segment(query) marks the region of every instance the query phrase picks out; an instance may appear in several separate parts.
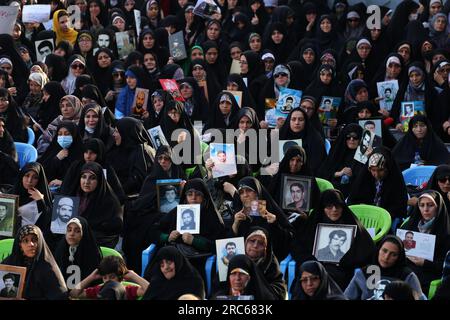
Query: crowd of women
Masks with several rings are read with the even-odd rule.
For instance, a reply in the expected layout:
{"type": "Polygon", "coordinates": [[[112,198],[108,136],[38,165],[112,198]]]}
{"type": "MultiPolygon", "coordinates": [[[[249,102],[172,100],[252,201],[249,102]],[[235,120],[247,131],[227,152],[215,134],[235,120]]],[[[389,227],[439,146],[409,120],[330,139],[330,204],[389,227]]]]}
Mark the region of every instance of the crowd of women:
{"type": "Polygon", "coordinates": [[[12,254],[1,263],[26,268],[24,299],[100,298],[105,299],[221,299],[248,295],[257,300],[355,300],[376,299],[411,300],[426,299],[432,280],[443,279],[434,299],[449,299],[450,204],[450,156],[445,143],[450,143],[450,0],[403,0],[392,10],[381,6],[379,25],[369,25],[364,3],[349,5],[346,0],[325,1],[251,0],[218,0],[199,15],[195,2],[146,0],[100,0],[38,1],[51,4],[50,29],[39,23],[22,22],[22,8],[28,1],[10,0],[1,4],[20,7],[12,35],[0,33],[0,192],[19,196],[12,254]],[[177,232],[177,208],[163,214],[158,205],[157,181],[163,179],[181,179],[180,204],[200,205],[199,234],[177,232]],[[231,144],[245,153],[236,155],[236,174],[214,179],[206,129],[236,130],[231,144]],[[314,253],[317,230],[322,225],[351,226],[355,229],[349,248],[338,261],[319,261],[314,253]],[[281,202],[285,175],[321,178],[333,183],[334,188],[321,192],[314,178],[308,191],[311,210],[287,209],[281,202]],[[382,207],[391,215],[392,229],[377,244],[349,207],[355,203],[382,207]],[[229,261],[225,280],[213,268],[212,275],[205,274],[205,262],[216,253],[216,240],[243,236],[245,249],[229,261]],[[67,222],[65,235],[53,233],[51,227],[54,196],[79,197],[78,216],[67,222]],[[435,236],[433,260],[413,257],[397,235],[396,228],[435,236]],[[265,117],[269,101],[277,100],[286,88],[302,91],[300,104],[290,110],[286,118],[278,118],[273,128],[265,117]],[[367,148],[365,164],[354,159],[364,133],[359,120],[379,118],[381,137],[376,136],[372,147],[367,148]],[[289,146],[280,162],[270,161],[250,147],[269,147],[277,134],[280,140],[302,140],[301,146],[289,146]],[[437,166],[428,182],[414,187],[405,185],[402,170],[421,165],[437,166]],[[32,146],[38,151],[38,160],[19,167],[15,143],[28,143],[31,129],[35,138],[32,146]],[[390,109],[385,108],[376,83],[397,79],[398,89],[390,109]],[[341,98],[336,115],[327,121],[318,116],[323,97],[341,98]],[[174,58],[169,36],[181,31],[188,56],[180,61],[174,58]],[[115,36],[125,31],[137,36],[135,50],[124,56],[115,36]],[[289,255],[296,263],[295,277],[288,291],[286,274],[281,271],[279,263],[289,255]],[[42,62],[36,59],[36,42],[50,38],[56,47],[42,62]],[[403,102],[421,103],[424,108],[404,124],[403,102]],[[265,200],[259,216],[246,215],[245,205],[254,200],[265,200]],[[149,95],[143,110],[136,110],[136,88],[148,89],[149,95]],[[159,125],[168,144],[157,145],[147,131],[159,125]],[[153,243],[157,249],[150,263],[142,271],[142,252],[153,243]],[[77,5],[82,15],[75,28],[69,23],[68,6],[77,5]],[[116,248],[125,258],[102,257],[101,247],[116,248]],[[164,90],[160,80],[175,79],[180,93],[164,90]],[[186,144],[191,154],[180,163],[176,148],[186,144]],[[71,267],[79,266],[80,274],[76,285],[72,285],[71,267]],[[378,286],[370,285],[374,265],[379,272],[378,286]],[[240,99],[230,92],[241,91],[240,99]],[[141,14],[136,26],[135,13],[141,14]],[[325,147],[331,141],[331,151],[325,147]]]}

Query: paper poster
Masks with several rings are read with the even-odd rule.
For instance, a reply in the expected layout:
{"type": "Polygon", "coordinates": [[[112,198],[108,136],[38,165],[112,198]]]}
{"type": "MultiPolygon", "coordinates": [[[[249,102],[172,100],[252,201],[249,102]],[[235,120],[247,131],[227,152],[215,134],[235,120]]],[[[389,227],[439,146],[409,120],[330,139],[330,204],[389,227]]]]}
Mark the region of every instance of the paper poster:
{"type": "Polygon", "coordinates": [[[212,168],[212,172],[213,178],[215,178],[232,175],[237,173],[236,160],[234,146],[234,144],[230,144],[210,143],[210,155],[215,165],[212,168]]]}
{"type": "Polygon", "coordinates": [[[242,91],[238,91],[224,90],[224,92],[228,92],[232,94],[234,97],[237,103],[240,108],[242,107],[242,93],[243,95],[242,91]]]}
{"type": "Polygon", "coordinates": [[[363,164],[366,164],[368,160],[368,157],[372,149],[372,145],[375,137],[375,135],[372,131],[368,130],[364,130],[362,136],[360,143],[355,153],[354,158],[357,161],[363,164]]]}
{"type": "Polygon", "coordinates": [[[233,59],[231,65],[229,74],[239,74],[241,73],[241,69],[240,62],[241,61],[233,59]]]}
{"type": "Polygon", "coordinates": [[[198,0],[196,4],[193,11],[194,14],[206,19],[211,19],[214,14],[218,13],[222,12],[221,11],[217,4],[212,0],[198,0]]]}
{"type": "Polygon", "coordinates": [[[410,256],[424,259],[433,262],[436,237],[435,235],[422,233],[415,231],[405,230],[401,229],[397,229],[396,234],[403,242],[406,256],[410,256]]]}
{"type": "Polygon", "coordinates": [[[281,162],[284,157],[284,156],[288,149],[292,146],[298,145],[298,146],[302,147],[302,139],[299,139],[295,140],[279,140],[279,162],[281,162]]]}
{"type": "Polygon", "coordinates": [[[184,40],[183,33],[183,31],[180,31],[173,34],[169,34],[168,38],[170,54],[176,62],[177,61],[182,60],[188,57],[187,56],[184,40]]]}
{"type": "Polygon", "coordinates": [[[276,106],[275,117],[278,118],[282,118],[286,119],[289,114],[292,110],[300,105],[302,95],[302,91],[286,88],[282,88],[279,95],[276,106]]]}
{"type": "Polygon", "coordinates": [[[372,144],[372,148],[374,148],[382,145],[382,119],[380,118],[366,118],[368,119],[359,120],[358,122],[361,127],[364,130],[370,130],[373,134],[374,132],[375,136],[372,144]]]}
{"type": "Polygon", "coordinates": [[[276,99],[269,98],[265,98],[265,120],[268,124],[269,128],[274,128],[276,127],[277,119],[275,113],[276,115],[276,103],[277,103],[276,99]]]}
{"type": "Polygon", "coordinates": [[[54,42],[53,38],[48,38],[50,39],[46,39],[35,41],[35,47],[36,57],[37,61],[45,61],[45,57],[54,52],[54,42]]]}
{"type": "Polygon", "coordinates": [[[178,84],[177,84],[176,80],[172,79],[159,79],[159,81],[163,89],[164,90],[168,92],[175,100],[180,101],[184,101],[183,97],[181,95],[178,84]]]}
{"type": "Polygon", "coordinates": [[[181,205],[177,205],[177,219],[176,226],[177,226],[176,230],[180,232],[181,234],[185,233],[198,234],[200,233],[200,204],[185,204],[181,205]]]}
{"type": "Polygon", "coordinates": [[[119,56],[121,59],[125,59],[131,52],[135,50],[135,42],[134,33],[133,29],[128,31],[118,32],[115,33],[116,43],[118,51],[119,56]]]}
{"type": "Polygon", "coordinates": [[[236,237],[234,238],[220,239],[216,240],[216,247],[217,261],[216,259],[218,269],[219,277],[219,281],[222,282],[226,281],[227,274],[229,261],[236,255],[245,254],[245,243],[243,237],[236,237]]]}
{"type": "Polygon", "coordinates": [[[148,132],[150,136],[152,143],[155,149],[158,150],[159,147],[163,145],[168,146],[169,146],[169,143],[167,141],[161,128],[161,126],[158,126],[148,129],[148,132]]]}
{"type": "Polygon", "coordinates": [[[67,222],[76,217],[79,216],[79,206],[80,198],[61,195],[55,196],[52,214],[52,221],[50,227],[52,233],[57,234],[65,234],[67,229],[67,222]]]}
{"type": "Polygon", "coordinates": [[[15,6],[0,6],[0,34],[7,34],[11,35],[13,31],[14,25],[15,24],[19,9],[19,7],[15,6]]]}
{"type": "Polygon", "coordinates": [[[389,80],[391,81],[377,82],[377,85],[378,97],[382,98],[379,102],[380,109],[381,108],[390,111],[391,109],[399,88],[398,81],[399,80],[389,80]]]}
{"type": "Polygon", "coordinates": [[[147,106],[149,95],[149,89],[140,88],[136,88],[135,93],[133,104],[131,108],[131,112],[133,115],[142,116],[143,113],[147,110],[147,106]]]}
{"type": "Polygon", "coordinates": [[[27,22],[34,23],[38,22],[39,23],[47,22],[50,18],[51,6],[50,4],[35,4],[33,5],[24,5],[22,11],[22,22],[26,23],[27,22]]]}
{"type": "Polygon", "coordinates": [[[139,38],[141,31],[141,14],[139,10],[133,10],[134,14],[135,23],[137,36],[139,38]]]}
{"type": "Polygon", "coordinates": [[[410,119],[416,115],[426,115],[424,103],[423,101],[408,101],[406,102],[402,102],[401,105],[401,111],[400,120],[403,126],[403,131],[406,132],[408,131],[409,123],[410,119]]]}
{"type": "Polygon", "coordinates": [[[341,103],[341,98],[337,97],[323,96],[320,105],[318,109],[318,115],[320,120],[322,124],[326,125],[328,124],[328,120],[332,119],[336,119],[338,110],[341,103]]]}

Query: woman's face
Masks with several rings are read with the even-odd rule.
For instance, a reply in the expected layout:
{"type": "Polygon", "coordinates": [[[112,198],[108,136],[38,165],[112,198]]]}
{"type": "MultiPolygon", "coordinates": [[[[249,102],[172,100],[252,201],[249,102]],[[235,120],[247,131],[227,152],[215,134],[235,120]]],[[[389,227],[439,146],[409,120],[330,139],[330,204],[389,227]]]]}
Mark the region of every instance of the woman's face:
{"type": "Polygon", "coordinates": [[[367,44],[363,43],[365,44],[360,44],[357,49],[358,55],[359,55],[361,59],[366,59],[370,53],[371,51],[371,47],[367,44]]]}
{"type": "Polygon", "coordinates": [[[401,66],[396,63],[394,63],[390,62],[386,69],[386,75],[391,79],[396,79],[399,77],[401,70],[401,66]]]}
{"type": "Polygon", "coordinates": [[[274,81],[278,86],[285,87],[288,85],[289,78],[287,73],[282,72],[275,75],[274,76],[274,81]]]}
{"type": "Polygon", "coordinates": [[[133,77],[129,77],[129,75],[126,79],[127,84],[129,87],[129,88],[133,90],[134,89],[137,87],[137,79],[133,77]]]}
{"type": "Polygon", "coordinates": [[[155,40],[151,34],[145,34],[143,38],[143,44],[144,48],[149,49],[153,48],[154,44],[155,44],[155,40]]]}
{"type": "Polygon", "coordinates": [[[332,75],[331,71],[323,69],[323,70],[320,71],[320,79],[323,84],[328,85],[331,83],[332,79],[332,75]]]}
{"type": "Polygon", "coordinates": [[[0,88],[5,88],[6,85],[6,81],[5,76],[1,75],[3,76],[0,76],[0,88]]]}
{"type": "Polygon", "coordinates": [[[195,66],[192,71],[192,74],[194,78],[198,81],[201,81],[205,79],[206,77],[206,73],[202,66],[195,66]]]}
{"type": "Polygon", "coordinates": [[[153,55],[154,54],[148,53],[147,52],[144,56],[144,65],[148,71],[153,70],[156,68],[156,61],[153,55]]]}
{"type": "Polygon", "coordinates": [[[255,235],[248,239],[247,240],[245,246],[245,254],[251,259],[255,261],[265,256],[266,249],[265,240],[261,235],[255,235]]]}
{"type": "Polygon", "coordinates": [[[7,97],[0,97],[0,112],[4,112],[8,109],[9,103],[9,101],[7,97]]]}
{"type": "Polygon", "coordinates": [[[370,118],[372,115],[368,108],[364,108],[358,112],[358,117],[359,119],[363,119],[370,118]]]}
{"type": "Polygon", "coordinates": [[[193,88],[187,85],[183,85],[180,87],[180,91],[182,96],[185,100],[191,98],[193,94],[193,88]]]}
{"type": "Polygon", "coordinates": [[[262,46],[261,39],[261,38],[255,36],[254,38],[253,36],[249,43],[249,46],[251,50],[255,52],[259,52],[260,51],[262,46]]]}
{"type": "Polygon", "coordinates": [[[86,53],[90,51],[92,49],[93,45],[92,39],[86,36],[81,36],[78,41],[79,46],[82,53],[86,53]]]}
{"type": "Polygon", "coordinates": [[[331,205],[327,205],[324,209],[325,214],[328,218],[329,219],[334,222],[338,221],[341,218],[343,210],[342,206],[337,204],[329,204],[331,205]]]}
{"type": "Polygon", "coordinates": [[[246,287],[249,280],[250,280],[250,276],[246,274],[239,272],[235,272],[231,274],[230,273],[229,279],[230,283],[230,287],[233,292],[238,292],[243,293],[246,287]]]}
{"type": "Polygon", "coordinates": [[[216,40],[219,38],[220,34],[220,30],[219,26],[215,23],[212,23],[207,29],[207,38],[210,40],[216,40]]]}
{"type": "Polygon", "coordinates": [[[290,128],[294,133],[298,133],[304,130],[305,126],[305,121],[306,121],[303,113],[299,111],[296,111],[291,114],[290,124],[290,128]]]}
{"type": "Polygon", "coordinates": [[[89,12],[91,16],[96,17],[100,14],[100,10],[101,12],[99,5],[95,2],[91,2],[89,5],[89,12]]]}
{"type": "Polygon", "coordinates": [[[204,60],[204,56],[203,51],[198,48],[196,48],[192,50],[191,55],[191,61],[192,61],[196,59],[200,59],[204,60]]]}
{"type": "Polygon", "coordinates": [[[0,121],[0,138],[3,138],[5,131],[5,124],[1,119],[0,121]]]}
{"type": "Polygon", "coordinates": [[[157,4],[151,4],[147,12],[147,16],[152,20],[158,17],[159,8],[157,4]]]}
{"type": "Polygon", "coordinates": [[[90,193],[93,192],[97,188],[98,182],[97,176],[94,173],[89,171],[90,172],[84,172],[81,174],[80,181],[80,186],[82,191],[86,193],[90,193]]]}
{"type": "Polygon", "coordinates": [[[22,179],[22,184],[24,188],[24,189],[29,190],[34,188],[37,186],[39,179],[39,178],[38,174],[34,171],[31,170],[31,171],[26,172],[22,179]]]}
{"type": "Polygon", "coordinates": [[[328,19],[323,19],[320,23],[320,29],[325,33],[329,33],[331,31],[332,27],[331,21],[328,19]]]}
{"type": "Polygon", "coordinates": [[[246,58],[245,55],[241,55],[240,60],[241,75],[242,74],[247,74],[249,70],[248,63],[246,58]]]}
{"type": "Polygon", "coordinates": [[[115,142],[116,146],[120,146],[122,141],[122,138],[120,133],[118,129],[116,128],[113,133],[113,135],[115,142]]]}
{"type": "Polygon", "coordinates": [[[61,113],[63,117],[64,118],[69,119],[67,118],[72,118],[75,114],[75,109],[67,100],[63,99],[60,103],[60,107],[61,113]]]}
{"type": "Polygon", "coordinates": [[[118,18],[114,20],[113,26],[114,26],[121,32],[125,31],[125,22],[122,18],[118,18]]]}
{"type": "Polygon", "coordinates": [[[420,72],[412,71],[409,76],[409,78],[412,84],[413,85],[417,87],[418,86],[423,82],[423,75],[419,73],[420,72]]]}
{"type": "Polygon", "coordinates": [[[100,68],[106,68],[110,66],[111,64],[111,58],[107,53],[103,52],[102,52],[98,55],[97,60],[98,64],[100,68]]]}
{"type": "Polygon", "coordinates": [[[93,110],[88,110],[90,111],[86,112],[84,119],[86,127],[92,128],[92,129],[96,128],[97,124],[99,121],[99,115],[93,110]]]}
{"type": "Polygon", "coordinates": [[[59,26],[62,32],[67,32],[69,29],[69,20],[68,16],[63,16],[58,19],[59,26]]]}
{"type": "Polygon", "coordinates": [[[232,82],[228,82],[227,85],[227,90],[232,91],[239,91],[239,87],[236,83],[232,82]]]}
{"type": "Polygon", "coordinates": [[[231,103],[227,101],[223,101],[219,103],[219,108],[222,114],[222,115],[226,115],[230,114],[232,106],[232,103],[231,103]]]}
{"type": "Polygon", "coordinates": [[[69,136],[71,135],[70,131],[66,128],[64,127],[62,127],[58,130],[57,135],[60,136],[69,136]]]}
{"type": "Polygon", "coordinates": [[[188,21],[192,21],[194,19],[194,15],[193,10],[190,10],[184,13],[185,17],[185,20],[188,21]]]}
{"type": "Polygon", "coordinates": [[[297,155],[297,156],[292,157],[289,161],[289,170],[291,174],[295,174],[295,173],[299,172],[303,165],[303,162],[301,157],[297,155]]]}
{"type": "Polygon", "coordinates": [[[309,100],[306,100],[302,101],[300,106],[307,114],[308,118],[311,118],[315,111],[315,107],[313,103],[309,100]]]}
{"type": "Polygon", "coordinates": [[[0,65],[0,69],[4,70],[5,71],[11,76],[13,71],[13,68],[11,64],[7,63],[4,63],[0,65]]]}
{"type": "Polygon", "coordinates": [[[30,80],[29,83],[29,88],[31,93],[34,94],[39,94],[41,91],[41,86],[36,82],[32,80],[30,80]]]}
{"type": "Polygon", "coordinates": [[[432,4],[429,8],[429,12],[431,17],[438,13],[442,10],[442,4],[440,2],[436,2],[432,4]]]}
{"type": "Polygon", "coordinates": [[[426,197],[423,197],[419,199],[419,204],[418,202],[420,213],[421,211],[422,218],[423,220],[428,221],[435,217],[437,213],[437,208],[435,204],[430,198],[426,197]]]}
{"type": "Polygon", "coordinates": [[[175,262],[170,260],[162,259],[160,263],[160,269],[166,279],[169,280],[175,277],[176,273],[176,269],[175,262]]]}
{"type": "Polygon", "coordinates": [[[172,109],[168,111],[168,115],[171,119],[173,122],[178,123],[180,121],[181,115],[176,109],[172,109]]]}
{"type": "Polygon", "coordinates": [[[172,163],[171,158],[166,155],[161,155],[157,157],[157,161],[164,171],[169,171],[172,163]]]}
{"type": "Polygon", "coordinates": [[[202,193],[194,190],[195,191],[189,190],[191,191],[186,192],[186,199],[188,204],[202,204],[204,197],[202,193]]]}
{"type": "Polygon", "coordinates": [[[65,239],[66,237],[66,241],[69,245],[70,246],[77,246],[80,242],[82,238],[82,233],[80,228],[77,224],[73,223],[70,223],[67,227],[66,234],[65,239]]]}
{"type": "Polygon", "coordinates": [[[272,33],[271,37],[274,43],[276,44],[280,44],[282,42],[284,35],[280,32],[278,30],[274,30],[272,33]]]}
{"type": "Polygon", "coordinates": [[[352,133],[347,134],[346,139],[346,146],[350,149],[355,151],[358,146],[360,141],[356,133],[354,132],[350,132],[352,133]]]}
{"type": "Polygon", "coordinates": [[[439,32],[443,32],[445,29],[447,25],[446,19],[443,17],[438,17],[435,21],[433,26],[436,31],[439,32]]]}
{"type": "Polygon", "coordinates": [[[16,24],[14,27],[12,35],[14,39],[14,40],[18,40],[20,38],[21,34],[21,30],[20,26],[16,24]]]}
{"type": "Polygon", "coordinates": [[[218,56],[218,52],[217,48],[211,48],[206,52],[205,59],[208,64],[214,64],[217,60],[218,56]]]}
{"type": "Polygon", "coordinates": [[[305,50],[302,55],[303,58],[308,65],[314,63],[315,57],[315,55],[313,51],[311,50],[305,50]]]}
{"type": "Polygon", "coordinates": [[[395,244],[391,242],[387,241],[385,241],[381,247],[378,254],[378,261],[379,265],[383,268],[389,268],[395,265],[399,257],[400,252],[400,248],[395,244]]]}
{"type": "Polygon", "coordinates": [[[381,33],[381,29],[379,29],[373,28],[373,30],[372,28],[370,32],[371,34],[371,39],[375,41],[380,37],[381,33]]]}
{"type": "Polygon", "coordinates": [[[84,159],[86,163],[93,162],[95,162],[97,158],[97,153],[92,150],[89,150],[89,149],[84,152],[84,159]]]}
{"type": "Polygon", "coordinates": [[[368,92],[366,88],[364,87],[360,89],[359,89],[357,93],[356,94],[355,99],[357,102],[361,102],[368,101],[369,97],[368,96],[368,92]]]}
{"type": "Polygon", "coordinates": [[[154,97],[153,100],[153,104],[155,111],[160,112],[163,107],[164,107],[164,103],[162,99],[159,97],[154,97]]]}
{"type": "Polygon", "coordinates": [[[398,49],[397,53],[404,59],[405,63],[409,62],[411,53],[409,46],[403,46],[398,49]]]}
{"type": "Polygon", "coordinates": [[[321,282],[320,277],[311,273],[304,271],[303,271],[300,279],[301,285],[304,292],[304,293],[310,297],[314,296],[314,295],[319,287],[321,282]]]}
{"type": "Polygon", "coordinates": [[[232,47],[230,50],[230,55],[233,60],[239,60],[240,56],[242,52],[242,50],[238,47],[232,47]]]}
{"type": "Polygon", "coordinates": [[[239,190],[239,194],[241,202],[244,203],[249,202],[255,200],[257,200],[257,193],[254,191],[248,188],[243,188],[239,190]]]}
{"type": "Polygon", "coordinates": [[[422,139],[426,136],[428,129],[425,123],[419,121],[415,123],[414,124],[412,130],[412,131],[414,135],[417,139],[422,139]]]}
{"type": "Polygon", "coordinates": [[[76,77],[80,76],[81,75],[84,73],[85,67],[83,64],[78,61],[77,62],[73,62],[71,65],[72,74],[76,77]]]}
{"type": "Polygon", "coordinates": [[[25,257],[32,259],[36,256],[38,247],[38,237],[34,234],[29,234],[22,239],[20,243],[20,247],[22,252],[25,257]]]}
{"type": "Polygon", "coordinates": [[[438,185],[441,191],[441,192],[445,193],[449,193],[450,191],[450,175],[448,176],[446,176],[440,179],[438,179],[438,185]]]}
{"type": "Polygon", "coordinates": [[[249,129],[252,127],[252,123],[249,117],[243,115],[239,121],[238,126],[241,132],[244,133],[249,129]]]}

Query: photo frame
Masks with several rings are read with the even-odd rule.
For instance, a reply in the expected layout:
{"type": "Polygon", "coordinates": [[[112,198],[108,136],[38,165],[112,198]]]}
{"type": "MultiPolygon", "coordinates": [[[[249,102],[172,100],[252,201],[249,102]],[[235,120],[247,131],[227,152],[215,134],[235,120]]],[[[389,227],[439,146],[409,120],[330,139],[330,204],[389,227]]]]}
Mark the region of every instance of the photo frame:
{"type": "Polygon", "coordinates": [[[17,216],[19,201],[19,196],[10,194],[0,194],[0,236],[10,237],[14,237],[16,230],[15,231],[16,226],[17,216]]]}
{"type": "Polygon", "coordinates": [[[276,112],[276,99],[269,98],[265,98],[265,120],[268,124],[269,128],[275,128],[277,123],[276,112]]]}
{"type": "Polygon", "coordinates": [[[219,277],[219,281],[222,282],[226,281],[227,276],[228,264],[232,257],[239,254],[245,254],[245,244],[244,237],[236,237],[232,238],[220,239],[216,240],[216,254],[217,258],[216,260],[218,271],[219,277]]]}
{"type": "Polygon", "coordinates": [[[342,258],[350,249],[356,235],[357,225],[335,224],[329,224],[319,223],[317,225],[313,249],[312,253],[318,261],[338,264],[342,258]]]}
{"type": "Polygon", "coordinates": [[[187,204],[177,205],[177,219],[176,226],[177,226],[176,230],[180,232],[181,234],[185,233],[198,234],[200,233],[200,204],[192,204],[194,205],[187,204]]]}
{"type": "Polygon", "coordinates": [[[210,143],[210,156],[214,163],[214,165],[212,168],[212,174],[213,178],[215,178],[232,175],[237,173],[236,159],[235,152],[235,148],[234,144],[210,143]]]}
{"type": "Polygon", "coordinates": [[[148,102],[149,96],[149,89],[140,88],[136,88],[133,103],[131,109],[131,114],[138,116],[142,116],[143,114],[147,109],[148,102]]]}
{"type": "Polygon", "coordinates": [[[298,146],[302,147],[302,139],[298,139],[296,140],[279,140],[279,162],[281,162],[282,161],[287,150],[292,146],[298,145],[298,146]]]}
{"type": "Polygon", "coordinates": [[[45,61],[46,56],[54,52],[55,45],[54,44],[54,39],[52,38],[48,38],[50,39],[46,39],[35,41],[35,45],[36,61],[45,61]]]}
{"type": "Polygon", "coordinates": [[[368,119],[363,119],[358,121],[358,123],[363,129],[364,130],[370,130],[375,135],[373,140],[372,147],[377,147],[382,145],[382,127],[383,123],[381,118],[366,118],[368,119]]]}
{"type": "Polygon", "coordinates": [[[368,150],[373,147],[372,146],[375,136],[375,134],[369,130],[364,130],[361,139],[360,143],[355,153],[354,158],[357,161],[363,164],[366,164],[368,160],[368,150]]]}
{"type": "Polygon", "coordinates": [[[175,79],[159,79],[159,81],[163,90],[167,91],[174,99],[174,100],[181,101],[183,102],[184,100],[179,89],[179,87],[175,79]]]}
{"type": "Polygon", "coordinates": [[[163,213],[168,213],[179,205],[182,187],[181,189],[181,179],[165,179],[156,181],[157,198],[157,203],[159,211],[163,213]]]}
{"type": "Polygon", "coordinates": [[[149,133],[152,144],[157,151],[161,145],[169,146],[169,144],[166,139],[161,127],[162,126],[155,126],[157,127],[149,128],[147,132],[149,133]]]}
{"type": "Polygon", "coordinates": [[[21,299],[23,294],[25,282],[27,268],[23,267],[0,264],[0,299],[21,299]]]}
{"type": "Polygon", "coordinates": [[[282,174],[282,190],[280,197],[280,201],[282,209],[301,212],[302,211],[309,211],[311,208],[311,201],[312,177],[282,174]]]}
{"type": "Polygon", "coordinates": [[[50,227],[52,233],[57,234],[66,234],[67,222],[71,219],[79,216],[79,206],[80,198],[76,197],[61,195],[57,195],[54,199],[52,214],[52,219],[50,227]]]}

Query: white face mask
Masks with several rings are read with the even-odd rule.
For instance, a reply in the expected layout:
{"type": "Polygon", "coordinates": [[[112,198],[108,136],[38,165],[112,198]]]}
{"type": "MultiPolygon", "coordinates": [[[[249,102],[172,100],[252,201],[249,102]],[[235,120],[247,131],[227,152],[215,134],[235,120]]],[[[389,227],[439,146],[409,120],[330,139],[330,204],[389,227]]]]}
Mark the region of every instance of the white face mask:
{"type": "Polygon", "coordinates": [[[409,15],[409,21],[417,20],[418,19],[418,15],[417,13],[413,13],[409,15]]]}

